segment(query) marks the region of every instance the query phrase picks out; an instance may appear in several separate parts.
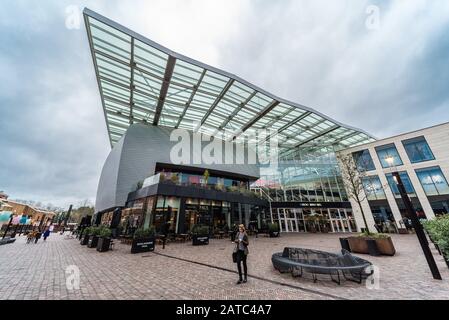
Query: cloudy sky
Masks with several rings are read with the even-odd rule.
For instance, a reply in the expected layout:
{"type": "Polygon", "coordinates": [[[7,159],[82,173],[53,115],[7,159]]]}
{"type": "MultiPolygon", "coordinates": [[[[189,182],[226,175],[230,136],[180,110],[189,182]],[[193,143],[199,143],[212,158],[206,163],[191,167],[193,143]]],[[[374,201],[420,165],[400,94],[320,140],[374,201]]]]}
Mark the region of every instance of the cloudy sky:
{"type": "Polygon", "coordinates": [[[86,199],[94,200],[101,168],[110,149],[96,81],[81,12],[86,6],[173,50],[235,74],[281,97],[312,107],[344,123],[361,128],[380,138],[449,121],[449,0],[370,1],[230,0],[130,1],[20,1],[0,2],[0,190],[5,190],[11,197],[40,201],[66,207],[86,199]],[[80,26],[76,27],[74,12],[79,12],[80,26]]]}

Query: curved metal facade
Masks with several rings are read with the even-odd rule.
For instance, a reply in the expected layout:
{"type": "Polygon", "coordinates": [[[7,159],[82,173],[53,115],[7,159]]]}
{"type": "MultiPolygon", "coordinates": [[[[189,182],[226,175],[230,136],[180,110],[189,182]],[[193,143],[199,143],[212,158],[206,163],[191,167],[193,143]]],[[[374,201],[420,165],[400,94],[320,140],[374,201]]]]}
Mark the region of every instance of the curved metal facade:
{"type": "MultiPolygon", "coordinates": [[[[135,124],[129,127],[127,131],[114,147],[110,153],[104,165],[101,175],[97,192],[96,203],[96,211],[101,212],[112,208],[125,206],[128,194],[136,190],[138,182],[154,174],[156,168],[156,164],[172,164],[170,157],[170,152],[174,146],[179,142],[170,140],[170,135],[173,129],[149,125],[135,124]]],[[[192,164],[194,156],[201,159],[201,153],[203,149],[209,142],[204,140],[200,148],[191,148],[189,166],[190,167],[213,170],[246,177],[252,180],[259,178],[259,168],[257,164],[248,164],[248,160],[246,156],[244,164],[192,164]]],[[[225,155],[223,152],[222,157],[222,163],[225,163],[225,155]]],[[[244,148],[246,155],[249,152],[247,148],[244,148]]],[[[190,142],[192,142],[192,135],[190,135],[190,142]]],[[[233,153],[235,159],[235,149],[233,153]]]]}

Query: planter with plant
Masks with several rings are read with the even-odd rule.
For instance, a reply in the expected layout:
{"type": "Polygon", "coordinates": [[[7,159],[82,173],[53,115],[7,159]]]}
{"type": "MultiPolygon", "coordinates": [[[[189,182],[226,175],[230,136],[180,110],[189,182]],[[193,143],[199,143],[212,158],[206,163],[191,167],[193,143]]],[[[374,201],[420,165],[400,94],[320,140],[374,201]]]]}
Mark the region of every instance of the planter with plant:
{"type": "Polygon", "coordinates": [[[151,227],[147,229],[140,228],[135,231],[134,236],[132,243],[131,249],[131,253],[140,253],[145,252],[154,251],[155,245],[155,232],[153,227],[151,227]]]}
{"type": "Polygon", "coordinates": [[[89,234],[89,238],[87,246],[90,248],[96,248],[97,246],[99,237],[98,237],[100,229],[99,227],[90,227],[89,234]]]}
{"type": "Polygon", "coordinates": [[[104,226],[100,228],[98,236],[99,237],[97,245],[97,251],[102,252],[108,251],[111,243],[111,240],[112,232],[110,228],[104,226]]]}
{"type": "Polygon", "coordinates": [[[83,231],[82,235],[81,236],[80,244],[83,245],[87,245],[89,240],[90,232],[90,228],[92,227],[86,227],[83,231]]]}
{"type": "Polygon", "coordinates": [[[387,255],[392,256],[396,253],[392,240],[390,236],[386,234],[374,233],[368,233],[364,232],[357,236],[347,237],[351,251],[355,253],[369,254],[370,252],[368,244],[368,240],[375,240],[376,245],[378,250],[381,255],[387,255]]]}
{"type": "Polygon", "coordinates": [[[449,215],[443,215],[445,216],[438,217],[434,219],[422,222],[424,228],[428,235],[431,240],[442,254],[449,269],[449,215]]]}
{"type": "Polygon", "coordinates": [[[210,231],[208,226],[204,225],[194,225],[191,230],[192,236],[192,245],[208,245],[209,243],[209,235],[210,231]]]}
{"type": "Polygon", "coordinates": [[[279,237],[280,233],[279,223],[269,223],[268,226],[269,236],[272,237],[279,237]]]}

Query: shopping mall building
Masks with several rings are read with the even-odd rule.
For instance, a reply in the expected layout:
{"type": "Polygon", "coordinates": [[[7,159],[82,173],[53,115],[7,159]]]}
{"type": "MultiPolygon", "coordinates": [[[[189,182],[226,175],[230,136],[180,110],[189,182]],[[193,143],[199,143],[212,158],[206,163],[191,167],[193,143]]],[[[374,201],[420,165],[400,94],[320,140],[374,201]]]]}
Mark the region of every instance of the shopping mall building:
{"type": "MultiPolygon", "coordinates": [[[[278,97],[234,75],[176,53],[86,8],[84,17],[109,137],[112,149],[102,169],[96,200],[96,223],[107,223],[116,226],[121,222],[133,227],[154,225],[158,230],[168,222],[172,233],[185,233],[196,223],[210,224],[215,230],[238,223],[259,228],[267,222],[277,222],[283,232],[350,232],[359,230],[363,226],[346,193],[336,156],[337,152],[344,150],[364,151],[373,147],[377,140],[362,130],[342,124],[313,109],[278,97]],[[187,143],[187,148],[180,148],[181,143],[187,143]]],[[[394,217],[398,219],[398,207],[389,207],[394,217]]],[[[381,210],[372,205],[372,215],[381,210]]],[[[438,160],[436,149],[433,153],[438,160]]]]}

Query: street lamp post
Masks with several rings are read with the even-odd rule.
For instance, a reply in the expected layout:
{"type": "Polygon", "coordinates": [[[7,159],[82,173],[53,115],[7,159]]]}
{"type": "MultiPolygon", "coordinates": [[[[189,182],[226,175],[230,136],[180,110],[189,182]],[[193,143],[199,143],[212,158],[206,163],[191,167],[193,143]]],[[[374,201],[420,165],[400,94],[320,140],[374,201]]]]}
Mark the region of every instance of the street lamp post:
{"type": "MultiPolygon", "coordinates": [[[[439,270],[436,264],[433,256],[430,250],[428,242],[422,226],[415,211],[401,179],[398,171],[396,169],[392,174],[394,181],[399,191],[402,200],[405,206],[408,218],[412,221],[412,225],[418,238],[420,244],[434,279],[442,280],[439,270]]],[[[385,160],[392,166],[395,160],[390,157],[385,160]]]]}

